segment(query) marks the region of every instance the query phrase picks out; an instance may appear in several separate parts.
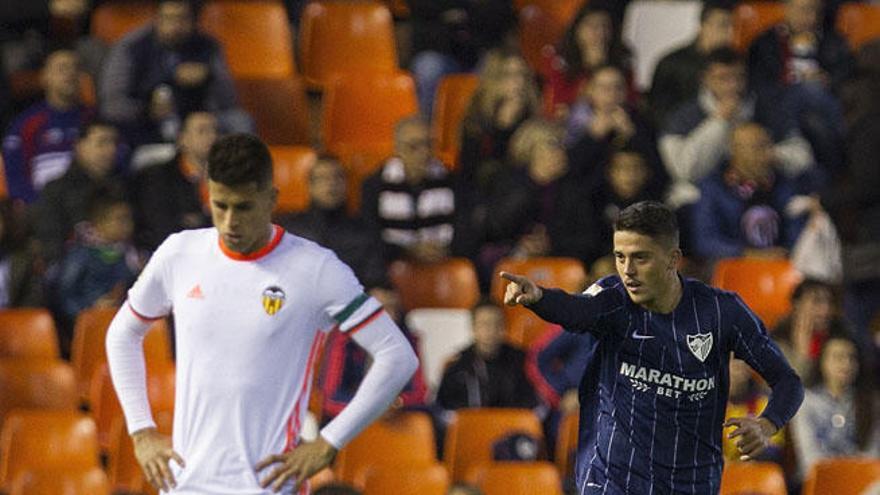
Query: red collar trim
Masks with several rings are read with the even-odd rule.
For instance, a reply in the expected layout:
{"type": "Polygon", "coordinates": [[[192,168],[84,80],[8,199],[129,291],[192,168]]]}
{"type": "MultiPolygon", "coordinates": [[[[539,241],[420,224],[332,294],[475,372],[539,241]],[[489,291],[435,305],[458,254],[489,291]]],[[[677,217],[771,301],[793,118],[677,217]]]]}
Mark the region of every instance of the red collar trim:
{"type": "Polygon", "coordinates": [[[222,237],[218,235],[218,244],[223,254],[232,259],[238,261],[255,261],[267,255],[273,251],[281,241],[284,233],[284,229],[277,225],[273,225],[273,235],[270,242],[260,249],[252,253],[244,254],[233,251],[224,244],[222,237]]]}

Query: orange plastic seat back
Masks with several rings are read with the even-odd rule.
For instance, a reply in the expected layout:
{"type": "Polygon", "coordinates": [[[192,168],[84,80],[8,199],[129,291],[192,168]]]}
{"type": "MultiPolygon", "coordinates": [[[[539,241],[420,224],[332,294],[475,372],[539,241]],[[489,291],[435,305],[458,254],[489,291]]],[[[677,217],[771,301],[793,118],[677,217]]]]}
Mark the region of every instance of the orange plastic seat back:
{"type": "Polygon", "coordinates": [[[462,480],[470,467],[488,463],[492,460],[492,449],[495,442],[513,433],[524,433],[543,439],[543,431],[538,419],[530,409],[485,409],[464,409],[456,411],[456,418],[447,430],[445,442],[444,462],[454,481],[462,480]]]}
{"type": "Polygon", "coordinates": [[[846,38],[853,49],[857,49],[866,43],[880,37],[880,5],[872,5],[852,2],[841,5],[837,15],[837,28],[846,38]]]}
{"type": "Polygon", "coordinates": [[[562,495],[561,479],[556,467],[550,462],[497,462],[478,467],[477,472],[469,475],[485,495],[530,495],[534,494],[549,495],[562,495]]]}
{"type": "Polygon", "coordinates": [[[434,463],[426,465],[406,465],[394,468],[372,470],[367,477],[364,487],[363,495],[385,495],[389,494],[402,495],[446,495],[449,485],[449,477],[445,469],[442,465],[434,463]]]}
{"type": "Polygon", "coordinates": [[[880,480],[880,460],[876,459],[856,458],[841,458],[819,461],[810,471],[807,477],[801,495],[822,495],[826,494],[843,495],[861,495],[866,488],[880,480]]]}
{"type": "Polygon", "coordinates": [[[579,415],[577,411],[566,414],[562,419],[559,426],[557,437],[555,457],[557,468],[563,477],[570,477],[574,476],[574,463],[578,440],[578,433],[579,415]]]}
{"type": "Polygon", "coordinates": [[[305,6],[300,24],[300,51],[303,73],[307,83],[314,89],[323,89],[339,73],[359,74],[377,72],[394,73],[398,66],[392,14],[386,6],[378,2],[362,1],[314,1],[305,6]]]}
{"type": "MultiPolygon", "coordinates": [[[[114,492],[141,493],[145,491],[149,493],[155,493],[146,480],[135,456],[132,441],[128,433],[123,419],[119,418],[113,422],[110,431],[110,445],[108,451],[108,457],[107,472],[114,492]]],[[[158,431],[167,435],[172,435],[173,415],[162,413],[155,413],[154,418],[156,422],[158,431]]]]}
{"type": "Polygon", "coordinates": [[[33,357],[46,358],[59,358],[59,345],[53,319],[47,309],[37,308],[0,309],[0,358],[29,358],[33,357]]]}
{"type": "Polygon", "coordinates": [[[157,3],[150,1],[135,1],[131,2],[102,2],[94,11],[91,18],[91,34],[106,45],[112,45],[130,32],[152,21],[157,11],[157,3]]]}
{"type": "Polygon", "coordinates": [[[734,258],[719,260],[713,272],[713,286],[738,293],[743,300],[762,320],[771,332],[779,319],[790,311],[790,296],[802,277],[786,259],[734,258]]]}
{"type": "Polygon", "coordinates": [[[403,307],[407,310],[418,308],[451,308],[470,309],[479,300],[479,288],[475,268],[467,258],[451,258],[437,263],[419,263],[400,260],[393,262],[389,269],[389,275],[400,296],[403,307]]]}
{"type": "Polygon", "coordinates": [[[254,119],[258,134],[267,145],[310,145],[310,125],[309,104],[303,81],[297,77],[287,77],[283,78],[237,78],[235,84],[240,103],[254,119]]]}
{"type": "Polygon", "coordinates": [[[461,127],[464,116],[469,106],[472,97],[478,86],[479,81],[477,76],[473,74],[450,74],[441,79],[437,89],[432,116],[432,128],[435,152],[446,165],[455,168],[457,164],[461,141],[461,127]]]}
{"type": "Polygon", "coordinates": [[[311,169],[317,158],[315,151],[310,148],[299,146],[271,146],[270,151],[274,164],[274,183],[279,192],[275,213],[287,213],[301,211],[307,209],[309,205],[309,184],[308,177],[311,169]]]}
{"type": "Polygon", "coordinates": [[[419,465],[428,465],[436,462],[434,432],[430,417],[426,413],[416,412],[408,412],[400,414],[390,421],[381,420],[372,424],[339,452],[334,468],[339,480],[351,483],[362,482],[369,469],[374,467],[387,468],[391,471],[401,472],[400,466],[419,465]],[[377,455],[376,446],[381,446],[382,455],[377,455]]]}
{"type": "Polygon", "coordinates": [[[13,483],[10,495],[110,495],[110,484],[103,470],[97,467],[86,470],[48,470],[30,471],[20,474],[13,483]]]}
{"type": "Polygon", "coordinates": [[[71,366],[64,361],[35,358],[31,359],[0,359],[0,426],[6,414],[15,409],[41,409],[75,411],[79,403],[74,372],[71,366]]]}
{"type": "Polygon", "coordinates": [[[534,342],[542,337],[547,331],[551,324],[542,319],[534,313],[524,308],[504,306],[506,322],[506,340],[510,344],[527,350],[534,342]]]}
{"type": "Polygon", "coordinates": [[[295,74],[292,36],[285,9],[281,2],[268,0],[216,0],[205,4],[200,16],[200,26],[208,33],[215,37],[223,47],[231,74],[236,78],[289,78],[295,74]]]}
{"type": "Polygon", "coordinates": [[[787,490],[783,470],[778,464],[767,462],[727,462],[724,467],[721,482],[720,495],[739,495],[743,494],[776,495],[787,495],[787,490]]]}
{"type": "Polygon", "coordinates": [[[774,25],[783,21],[785,6],[783,2],[763,1],[750,1],[737,4],[733,13],[734,35],[733,47],[741,52],[746,52],[754,39],[774,25]]]}
{"type": "Polygon", "coordinates": [[[0,486],[7,486],[22,472],[35,469],[88,469],[99,466],[98,447],[95,424],[93,420],[84,414],[74,411],[16,410],[7,415],[0,433],[0,486]]]}
{"type": "MultiPolygon", "coordinates": [[[[534,71],[542,74],[546,71],[548,60],[555,53],[555,49],[561,42],[569,23],[575,13],[573,11],[570,18],[566,16],[566,10],[554,8],[546,2],[526,4],[518,13],[519,33],[519,44],[523,57],[534,71]]],[[[566,4],[581,3],[568,1],[569,2],[557,2],[561,5],[566,4]]]]}
{"type": "MultiPolygon", "coordinates": [[[[105,341],[108,328],[117,310],[112,308],[90,308],[80,313],[76,319],[71,352],[71,362],[76,373],[80,397],[87,401],[89,397],[89,389],[94,372],[106,361],[105,341]]],[[[144,352],[148,366],[154,367],[172,364],[170,339],[167,323],[163,320],[157,320],[149,329],[144,340],[144,352]]]]}

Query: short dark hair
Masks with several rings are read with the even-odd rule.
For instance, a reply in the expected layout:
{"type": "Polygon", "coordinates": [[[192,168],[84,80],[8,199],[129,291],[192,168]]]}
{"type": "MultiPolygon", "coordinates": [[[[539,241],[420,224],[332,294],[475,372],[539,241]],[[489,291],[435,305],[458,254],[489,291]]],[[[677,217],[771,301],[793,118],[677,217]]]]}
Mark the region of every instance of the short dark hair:
{"type": "Polygon", "coordinates": [[[208,158],[208,176],[210,180],[229,186],[239,186],[251,183],[256,183],[258,189],[263,189],[272,184],[273,170],[272,160],[268,147],[257,137],[249,134],[239,133],[221,137],[211,147],[208,158]]]}
{"type": "Polygon", "coordinates": [[[107,128],[116,131],[117,129],[115,125],[106,120],[97,118],[87,120],[80,125],[78,130],[77,141],[85,139],[97,128],[107,128]]]}
{"type": "Polygon", "coordinates": [[[706,56],[703,67],[704,72],[708,70],[713,65],[724,65],[728,66],[735,65],[740,65],[744,64],[742,57],[732,48],[728,47],[719,47],[709,52],[706,56]]]}
{"type": "Polygon", "coordinates": [[[89,196],[86,210],[88,222],[95,223],[101,220],[111,208],[121,204],[130,206],[123,192],[120,188],[109,185],[97,187],[89,196]]]}
{"type": "Polygon", "coordinates": [[[315,495],[362,495],[362,492],[351,486],[343,483],[331,483],[322,486],[312,492],[315,495]]]}
{"type": "Polygon", "coordinates": [[[720,10],[725,11],[728,13],[732,13],[734,7],[732,1],[728,0],[705,0],[701,10],[699,20],[701,24],[710,16],[713,11],[720,10]]]}
{"type": "Polygon", "coordinates": [[[648,236],[670,247],[678,248],[679,244],[679,228],[675,213],[660,202],[652,201],[642,201],[631,205],[621,211],[614,225],[614,231],[629,231],[648,236]]]}
{"type": "Polygon", "coordinates": [[[796,287],[792,293],[791,298],[792,303],[798,301],[809,292],[816,290],[826,290],[831,293],[832,297],[836,297],[836,287],[830,283],[814,278],[807,278],[800,282],[796,287]]]}
{"type": "Polygon", "coordinates": [[[497,309],[502,309],[500,304],[494,301],[491,297],[487,296],[481,296],[479,300],[472,306],[471,311],[472,314],[475,314],[477,310],[485,307],[489,307],[497,309]]]}

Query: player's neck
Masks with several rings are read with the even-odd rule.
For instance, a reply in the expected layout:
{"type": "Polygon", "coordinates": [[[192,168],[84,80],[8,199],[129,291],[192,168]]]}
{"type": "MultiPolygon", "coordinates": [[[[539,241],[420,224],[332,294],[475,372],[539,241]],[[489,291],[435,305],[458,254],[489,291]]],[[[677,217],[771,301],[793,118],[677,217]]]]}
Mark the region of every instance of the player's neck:
{"type": "Polygon", "coordinates": [[[670,313],[677,307],[681,299],[683,291],[682,283],[677,273],[673,273],[669,285],[669,290],[662,292],[659,297],[647,304],[643,305],[646,309],[653,312],[665,314],[670,313]]]}

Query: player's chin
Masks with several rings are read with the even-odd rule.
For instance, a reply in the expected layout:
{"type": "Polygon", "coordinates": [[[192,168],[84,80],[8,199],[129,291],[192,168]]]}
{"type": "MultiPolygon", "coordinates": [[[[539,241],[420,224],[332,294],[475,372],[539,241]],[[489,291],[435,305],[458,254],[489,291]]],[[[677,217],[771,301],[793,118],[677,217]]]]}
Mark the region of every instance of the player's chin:
{"type": "Polygon", "coordinates": [[[633,302],[638,303],[642,303],[651,300],[647,292],[643,286],[633,288],[627,287],[627,292],[633,302]]]}

